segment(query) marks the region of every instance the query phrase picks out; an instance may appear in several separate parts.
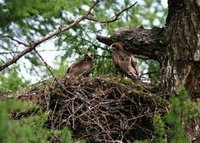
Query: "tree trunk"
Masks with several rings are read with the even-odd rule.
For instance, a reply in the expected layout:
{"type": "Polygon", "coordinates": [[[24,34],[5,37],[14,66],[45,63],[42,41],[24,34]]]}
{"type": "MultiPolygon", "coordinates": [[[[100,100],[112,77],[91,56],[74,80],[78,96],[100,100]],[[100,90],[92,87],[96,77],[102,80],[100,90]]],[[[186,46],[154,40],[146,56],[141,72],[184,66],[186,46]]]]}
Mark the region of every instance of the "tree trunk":
{"type": "MultiPolygon", "coordinates": [[[[119,42],[123,43],[125,48],[130,52],[134,54],[143,55],[155,60],[159,61],[161,69],[161,73],[160,82],[159,88],[164,95],[168,95],[175,90],[181,86],[185,86],[188,91],[190,98],[195,101],[200,101],[200,0],[168,0],[168,14],[165,26],[162,28],[145,29],[142,27],[140,27],[133,29],[122,28],[110,37],[96,36],[99,41],[108,45],[112,44],[114,42],[119,42]]],[[[186,129],[186,133],[190,140],[190,141],[199,142],[200,128],[199,129],[200,120],[194,119],[187,125],[186,129]]]]}
{"type": "Polygon", "coordinates": [[[195,2],[192,0],[168,0],[169,10],[167,18],[165,27],[161,28],[145,29],[142,27],[138,27],[134,29],[127,28],[123,28],[119,30],[114,34],[111,37],[97,36],[97,39],[101,42],[109,45],[115,42],[119,41],[123,43],[126,50],[135,54],[143,55],[155,60],[159,61],[161,68],[161,74],[160,81],[162,89],[160,88],[162,92],[168,94],[183,85],[187,88],[190,95],[193,99],[198,100],[200,97],[200,33],[200,4],[199,0],[195,2]]]}
{"type": "Polygon", "coordinates": [[[199,29],[200,23],[200,19],[199,8],[197,4],[193,1],[187,0],[184,1],[180,0],[178,2],[171,0],[169,3],[169,13],[167,18],[166,29],[165,33],[166,33],[168,40],[168,44],[165,48],[161,63],[162,71],[161,83],[165,88],[163,89],[170,91],[174,90],[181,85],[184,85],[188,90],[191,97],[198,98],[200,97],[200,67],[199,63],[200,59],[200,27],[199,29]]]}

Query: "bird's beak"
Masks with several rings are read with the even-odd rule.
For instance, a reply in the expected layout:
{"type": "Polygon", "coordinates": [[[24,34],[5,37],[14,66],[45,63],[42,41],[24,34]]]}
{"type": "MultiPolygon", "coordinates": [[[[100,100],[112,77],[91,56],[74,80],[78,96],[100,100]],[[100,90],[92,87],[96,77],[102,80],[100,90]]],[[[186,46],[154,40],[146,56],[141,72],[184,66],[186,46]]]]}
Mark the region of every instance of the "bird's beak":
{"type": "Polygon", "coordinates": [[[109,50],[112,50],[113,48],[113,44],[112,44],[109,46],[109,50]]]}
{"type": "Polygon", "coordinates": [[[94,54],[90,52],[88,52],[87,55],[91,58],[95,57],[94,56],[94,54]]]}

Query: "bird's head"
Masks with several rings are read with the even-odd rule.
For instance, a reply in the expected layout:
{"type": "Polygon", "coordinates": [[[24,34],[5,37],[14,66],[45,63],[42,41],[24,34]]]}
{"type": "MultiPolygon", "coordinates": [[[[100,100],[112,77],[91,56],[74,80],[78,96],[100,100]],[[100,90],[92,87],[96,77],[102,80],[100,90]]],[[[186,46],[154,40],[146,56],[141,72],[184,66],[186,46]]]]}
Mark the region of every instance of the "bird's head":
{"type": "Polygon", "coordinates": [[[109,48],[111,51],[118,50],[124,49],[123,48],[122,43],[118,42],[116,42],[112,44],[109,48]]]}
{"type": "Polygon", "coordinates": [[[87,60],[92,60],[94,58],[94,54],[90,52],[88,52],[84,55],[84,59],[87,60]]]}

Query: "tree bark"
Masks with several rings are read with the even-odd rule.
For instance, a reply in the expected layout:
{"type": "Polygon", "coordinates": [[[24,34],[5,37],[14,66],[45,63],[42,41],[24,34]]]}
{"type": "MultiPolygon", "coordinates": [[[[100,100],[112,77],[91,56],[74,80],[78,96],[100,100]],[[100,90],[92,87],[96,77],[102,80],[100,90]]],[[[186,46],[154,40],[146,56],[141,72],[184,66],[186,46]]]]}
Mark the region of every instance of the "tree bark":
{"type": "MultiPolygon", "coordinates": [[[[162,28],[145,29],[140,27],[133,29],[129,29],[123,28],[119,30],[110,37],[97,36],[97,40],[108,45],[112,44],[114,42],[119,42],[123,43],[125,48],[130,52],[134,54],[143,55],[155,60],[159,61],[161,69],[161,73],[159,89],[161,90],[163,94],[169,95],[173,91],[181,86],[185,86],[188,91],[190,98],[196,101],[200,101],[200,0],[168,0],[168,14],[165,26],[162,28]]],[[[200,132],[199,126],[200,120],[194,118],[191,123],[187,125],[186,129],[186,133],[191,142],[199,142],[200,140],[199,136],[200,132]]]]}
{"type": "Polygon", "coordinates": [[[116,32],[110,37],[107,37],[99,35],[97,36],[97,40],[110,46],[114,42],[122,42],[126,50],[134,54],[146,56],[152,59],[159,61],[161,68],[161,74],[160,81],[162,89],[160,88],[162,92],[168,94],[183,85],[187,88],[191,98],[200,98],[200,34],[200,12],[199,1],[187,0],[169,0],[168,3],[169,8],[165,26],[162,28],[145,29],[142,27],[138,27],[134,29],[126,28],[122,28],[116,32]]]}
{"type": "Polygon", "coordinates": [[[200,97],[200,64],[199,66],[200,58],[200,21],[199,8],[197,3],[193,1],[189,0],[180,0],[177,2],[171,0],[168,2],[169,6],[169,13],[166,22],[166,34],[169,39],[169,43],[165,49],[165,55],[163,55],[162,66],[162,73],[161,83],[164,85],[165,89],[171,91],[177,89],[180,85],[184,85],[188,90],[191,97],[200,97]]]}

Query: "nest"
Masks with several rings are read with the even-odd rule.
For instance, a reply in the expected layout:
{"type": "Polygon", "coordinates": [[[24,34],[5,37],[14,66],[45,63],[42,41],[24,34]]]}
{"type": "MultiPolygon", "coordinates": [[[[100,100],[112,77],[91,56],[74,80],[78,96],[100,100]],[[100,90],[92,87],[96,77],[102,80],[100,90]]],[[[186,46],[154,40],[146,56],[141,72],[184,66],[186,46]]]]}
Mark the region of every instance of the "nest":
{"type": "Polygon", "coordinates": [[[118,81],[118,78],[102,77],[97,78],[80,78],[73,81],[67,82],[63,80],[60,80],[51,84],[46,85],[44,89],[39,91],[33,91],[28,93],[29,96],[25,95],[19,96],[20,99],[25,100],[30,100],[36,102],[42,106],[44,110],[50,111],[49,117],[46,123],[46,127],[54,129],[62,129],[63,127],[67,127],[71,129],[74,139],[85,139],[89,142],[95,143],[96,142],[132,142],[136,140],[151,139],[154,135],[153,118],[155,114],[162,114],[166,112],[166,105],[160,97],[155,95],[151,91],[150,93],[151,86],[141,83],[133,84],[132,82],[122,81],[123,80],[118,81]]]}

